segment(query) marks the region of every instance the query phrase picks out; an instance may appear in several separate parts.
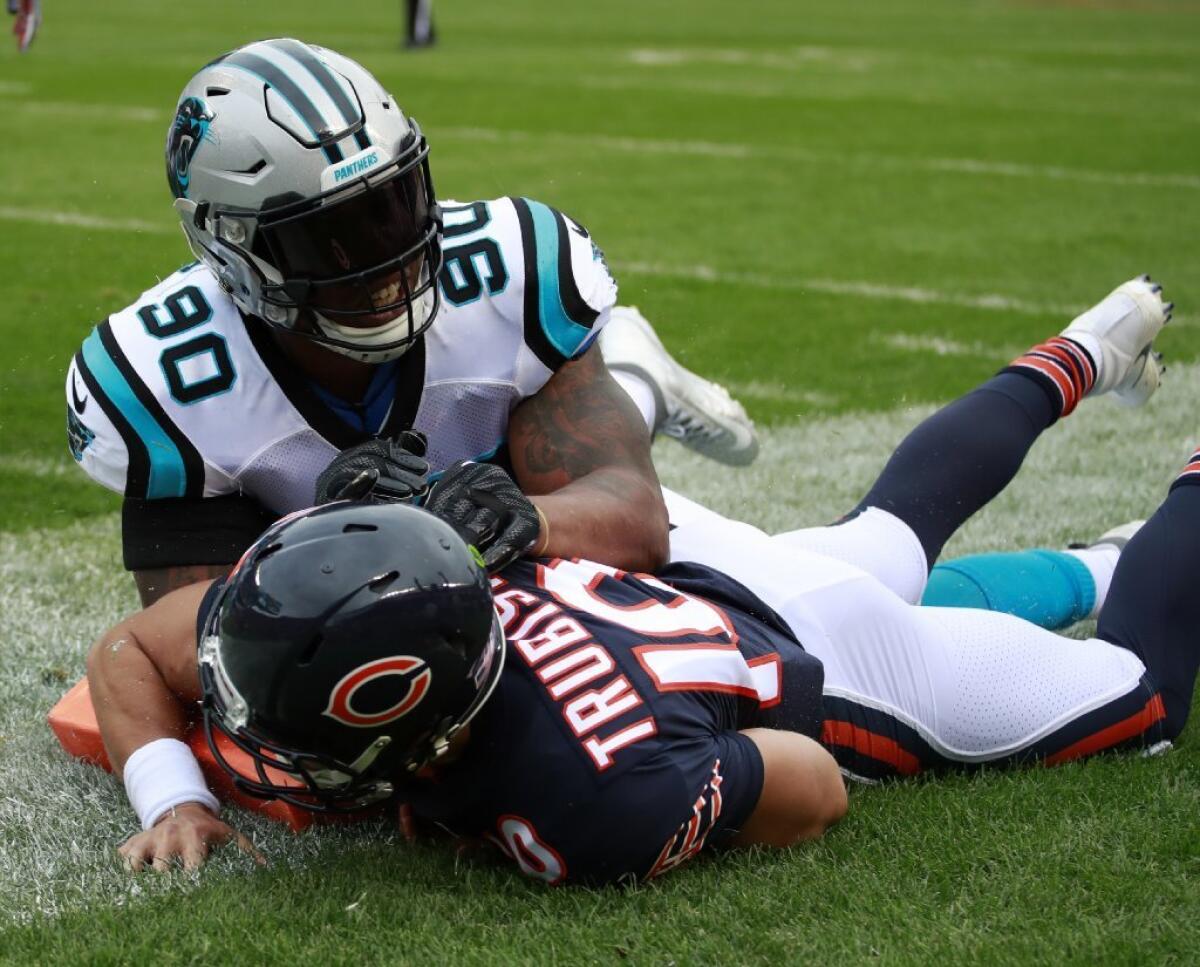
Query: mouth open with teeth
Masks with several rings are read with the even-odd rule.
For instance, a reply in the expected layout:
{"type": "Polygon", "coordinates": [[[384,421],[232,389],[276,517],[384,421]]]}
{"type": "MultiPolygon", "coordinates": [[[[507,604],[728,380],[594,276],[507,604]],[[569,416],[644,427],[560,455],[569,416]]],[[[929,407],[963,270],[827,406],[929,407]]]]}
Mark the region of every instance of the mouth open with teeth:
{"type": "Polygon", "coordinates": [[[354,282],[322,286],[322,292],[311,301],[312,308],[341,325],[351,328],[370,328],[386,324],[407,313],[414,304],[420,301],[423,284],[426,280],[425,260],[405,266],[403,271],[397,269],[377,278],[369,278],[354,282]]]}

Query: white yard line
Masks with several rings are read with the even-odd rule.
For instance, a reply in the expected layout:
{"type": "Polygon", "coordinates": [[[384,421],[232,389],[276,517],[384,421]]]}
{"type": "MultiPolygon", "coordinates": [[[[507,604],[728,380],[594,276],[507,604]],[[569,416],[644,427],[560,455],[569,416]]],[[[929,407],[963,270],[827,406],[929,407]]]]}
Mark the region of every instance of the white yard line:
{"type": "Polygon", "coordinates": [[[550,132],[537,133],[477,127],[435,128],[436,137],[495,143],[523,144],[545,142],[642,155],[675,155],[740,160],[764,159],[838,167],[857,166],[878,169],[920,170],[978,176],[1012,177],[1123,186],[1181,188],[1200,191],[1200,175],[1180,173],[1107,171],[972,158],[911,157],[861,152],[839,153],[737,142],[725,142],[550,132]]]}
{"type": "Polygon", "coordinates": [[[883,59],[895,59],[895,53],[875,50],[812,46],[800,46],[774,50],[763,50],[743,48],[635,48],[626,52],[626,58],[637,66],[657,68],[693,65],[694,64],[760,68],[788,71],[802,70],[815,66],[860,72],[871,69],[883,59]]]}
{"type": "Polygon", "coordinates": [[[1003,351],[994,346],[980,341],[968,343],[940,337],[901,332],[874,333],[874,337],[879,342],[891,348],[903,351],[941,356],[952,356],[1015,357],[1023,350],[1003,351]]]}
{"type": "MultiPolygon", "coordinates": [[[[934,56],[945,68],[964,67],[973,73],[985,71],[1062,76],[1069,72],[1045,63],[1035,63],[1015,57],[987,54],[963,57],[958,51],[935,54],[896,49],[816,46],[796,46],[771,49],[751,48],[734,48],[638,47],[625,51],[624,58],[634,66],[652,69],[666,69],[699,65],[795,72],[817,68],[822,71],[839,70],[861,73],[885,64],[899,68],[917,63],[925,70],[934,56]]],[[[1155,70],[1117,67],[1110,64],[1081,64],[1073,61],[1069,69],[1071,76],[1092,75],[1112,80],[1148,82],[1191,87],[1200,85],[1200,75],[1189,71],[1155,70]]]]}
{"type": "Polygon", "coordinates": [[[819,278],[787,278],[749,273],[725,272],[706,266],[674,266],[658,263],[613,261],[614,268],[620,272],[775,290],[813,291],[859,298],[909,302],[921,304],[945,304],[968,308],[1042,315],[1073,315],[1086,306],[1038,302],[995,294],[976,295],[862,281],[819,278]]]}
{"type": "MultiPolygon", "coordinates": [[[[834,152],[740,142],[722,142],[700,139],[662,139],[631,136],[558,132],[529,132],[481,127],[436,127],[432,129],[437,137],[474,141],[520,144],[549,142],[557,145],[644,155],[674,155],[736,160],[771,160],[842,168],[856,166],[872,169],[927,171],[975,176],[1037,179],[1128,187],[1156,187],[1200,190],[1200,174],[1134,171],[1121,172],[975,158],[903,156],[868,152],[834,152]]],[[[60,117],[101,118],[108,122],[165,123],[169,115],[163,110],[135,106],[25,100],[4,107],[28,113],[42,112],[60,117]]],[[[601,85],[632,86],[618,78],[601,81],[601,85]]],[[[10,92],[0,86],[0,96],[10,92]]]]}
{"type": "MultiPolygon", "coordinates": [[[[58,459],[11,455],[0,455],[0,470],[6,470],[41,478],[59,478],[73,476],[79,473],[71,459],[58,459]]],[[[85,479],[80,475],[79,480],[85,479]]]]}
{"type": "Polygon", "coordinates": [[[116,219],[76,212],[45,209],[25,208],[13,206],[0,206],[0,221],[9,221],[82,228],[105,231],[143,233],[159,235],[174,235],[178,230],[174,224],[167,222],[160,223],[134,219],[116,219]]]}
{"type": "Polygon", "coordinates": [[[99,123],[110,124],[115,121],[123,121],[137,123],[161,123],[165,125],[170,116],[165,110],[127,105],[98,104],[52,101],[20,101],[13,105],[6,105],[6,109],[14,109],[26,114],[48,115],[48,116],[94,120],[99,123]]]}
{"type": "MultiPolygon", "coordinates": [[[[791,278],[751,273],[725,272],[706,265],[672,265],[663,263],[613,260],[614,268],[620,273],[743,286],[770,290],[811,291],[863,299],[958,306],[966,308],[1039,315],[1072,316],[1087,306],[1033,301],[999,294],[972,294],[854,280],[839,280],[824,278],[791,278]]],[[[82,228],[100,231],[128,232],[158,235],[174,235],[177,230],[173,224],[152,222],[136,219],[114,219],[75,212],[0,206],[0,220],[82,228]]]]}

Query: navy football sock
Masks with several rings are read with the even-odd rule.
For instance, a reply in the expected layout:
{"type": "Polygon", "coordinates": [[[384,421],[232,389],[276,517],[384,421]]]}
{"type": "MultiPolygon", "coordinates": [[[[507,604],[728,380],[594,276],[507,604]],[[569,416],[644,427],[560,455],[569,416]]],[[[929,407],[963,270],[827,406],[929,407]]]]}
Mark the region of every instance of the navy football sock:
{"type": "Polygon", "coordinates": [[[1195,589],[1196,574],[1200,573],[1200,453],[1196,454],[1173,484],[1166,500],[1122,551],[1107,599],[1098,619],[1097,637],[1129,649],[1141,658],[1161,696],[1166,713],[1166,735],[1175,738],[1187,720],[1200,661],[1200,598],[1195,589]]]}
{"type": "Polygon", "coordinates": [[[1007,369],[922,422],[900,444],[855,513],[874,505],[902,519],[917,534],[931,568],[947,540],[962,523],[1000,492],[1011,481],[1036,438],[1066,410],[1046,387],[1045,374],[1034,369],[1007,369]]]}

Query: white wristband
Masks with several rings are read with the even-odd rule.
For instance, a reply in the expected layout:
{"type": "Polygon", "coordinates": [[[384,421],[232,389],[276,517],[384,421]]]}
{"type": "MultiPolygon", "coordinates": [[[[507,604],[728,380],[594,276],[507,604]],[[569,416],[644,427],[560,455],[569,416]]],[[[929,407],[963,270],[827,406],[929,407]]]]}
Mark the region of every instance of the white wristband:
{"type": "Polygon", "coordinates": [[[123,772],[126,793],[144,829],[150,829],[165,812],[185,803],[194,802],[202,804],[215,814],[219,814],[219,802],[207,787],[197,761],[187,745],[177,739],[161,738],[140,747],[127,759],[123,772]]]}

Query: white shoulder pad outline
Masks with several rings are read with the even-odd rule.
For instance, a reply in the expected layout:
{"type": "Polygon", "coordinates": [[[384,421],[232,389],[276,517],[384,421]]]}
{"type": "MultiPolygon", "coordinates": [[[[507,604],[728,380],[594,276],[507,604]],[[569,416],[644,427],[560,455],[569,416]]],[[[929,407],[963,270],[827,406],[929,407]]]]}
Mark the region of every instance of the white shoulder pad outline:
{"type": "MultiPolygon", "coordinates": [[[[84,469],[98,482],[131,498],[154,499],[206,496],[209,468],[198,449],[168,413],[150,385],[151,374],[139,370],[136,358],[129,355],[133,332],[168,341],[198,324],[185,317],[206,310],[205,320],[212,314],[203,290],[217,286],[210,273],[197,263],[189,264],[139,296],[137,300],[93,328],[74,358],[68,376],[68,407],[81,417],[76,397],[86,392],[94,412],[88,412],[87,429],[94,434],[76,457],[84,469]],[[167,314],[159,303],[174,295],[181,304],[167,314]]],[[[161,369],[159,354],[153,354],[161,369]]]]}
{"type": "Polygon", "coordinates": [[[555,371],[567,361],[577,358],[588,348],[599,331],[596,320],[607,321],[607,312],[616,302],[617,286],[610,273],[602,252],[582,226],[545,204],[525,198],[511,198],[520,227],[524,264],[524,334],[526,343],[537,358],[551,371],[555,371]]]}

